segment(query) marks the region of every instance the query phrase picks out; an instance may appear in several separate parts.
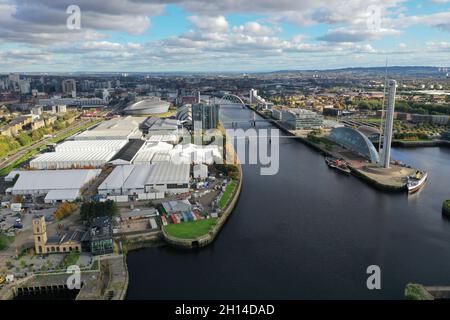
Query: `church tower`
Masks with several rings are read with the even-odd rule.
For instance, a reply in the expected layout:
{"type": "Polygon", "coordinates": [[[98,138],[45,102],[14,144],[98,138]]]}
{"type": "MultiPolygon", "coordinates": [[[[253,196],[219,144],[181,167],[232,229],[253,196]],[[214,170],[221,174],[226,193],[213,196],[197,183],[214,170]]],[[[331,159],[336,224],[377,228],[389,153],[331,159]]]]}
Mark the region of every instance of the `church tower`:
{"type": "Polygon", "coordinates": [[[47,242],[47,238],[46,225],[45,218],[44,216],[40,216],[33,219],[33,231],[35,247],[35,253],[37,254],[41,254],[46,253],[45,246],[47,242]]]}

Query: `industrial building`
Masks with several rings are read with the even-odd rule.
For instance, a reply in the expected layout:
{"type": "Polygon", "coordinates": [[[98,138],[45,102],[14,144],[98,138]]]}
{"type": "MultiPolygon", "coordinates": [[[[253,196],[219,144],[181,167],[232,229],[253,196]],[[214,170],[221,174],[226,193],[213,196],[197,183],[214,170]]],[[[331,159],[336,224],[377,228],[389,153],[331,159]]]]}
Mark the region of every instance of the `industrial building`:
{"type": "Polygon", "coordinates": [[[127,165],[117,166],[98,188],[99,194],[106,195],[136,195],[146,193],[162,192],[173,193],[181,193],[189,191],[190,170],[190,164],[174,164],[170,162],[161,162],[161,163],[142,165],[127,165]]]}
{"type": "Polygon", "coordinates": [[[148,117],[141,123],[139,127],[145,135],[156,135],[173,134],[177,132],[180,127],[178,120],[174,119],[164,119],[153,117],[148,117]]]}
{"type": "Polygon", "coordinates": [[[223,163],[223,157],[221,149],[216,145],[209,145],[201,146],[194,144],[177,144],[173,149],[171,153],[172,156],[171,161],[178,163],[208,164],[219,163],[223,163]]]}
{"type": "Polygon", "coordinates": [[[69,201],[75,201],[80,195],[80,189],[94,179],[100,174],[101,170],[97,169],[90,169],[86,170],[50,170],[28,171],[18,171],[17,173],[19,176],[14,186],[5,191],[14,195],[46,196],[44,202],[49,203],[69,201]]]}
{"type": "Polygon", "coordinates": [[[162,101],[159,97],[151,97],[150,98],[143,100],[137,102],[125,108],[123,112],[129,115],[145,115],[163,113],[167,112],[169,108],[170,103],[166,101],[162,101]]]}
{"type": "Polygon", "coordinates": [[[120,140],[136,138],[140,138],[142,134],[139,129],[139,125],[147,118],[141,117],[133,117],[130,116],[122,118],[115,118],[101,123],[94,127],[79,134],[74,136],[74,140],[110,140],[115,139],[120,140]]]}
{"type": "Polygon", "coordinates": [[[187,124],[192,124],[192,105],[190,104],[185,104],[180,107],[177,110],[176,118],[180,121],[187,124]]]}
{"type": "Polygon", "coordinates": [[[49,152],[41,154],[34,159],[30,161],[30,167],[34,169],[65,169],[76,168],[99,167],[105,164],[109,161],[123,148],[127,145],[128,141],[126,140],[75,140],[73,141],[67,141],[55,147],[55,152],[49,152]]]}
{"type": "Polygon", "coordinates": [[[193,166],[193,177],[195,178],[202,179],[206,179],[208,176],[208,169],[207,165],[203,164],[197,164],[193,166]]]}
{"type": "Polygon", "coordinates": [[[173,145],[165,142],[146,142],[136,155],[133,161],[133,164],[150,164],[155,154],[159,152],[166,151],[170,151],[173,149],[173,145]]]}

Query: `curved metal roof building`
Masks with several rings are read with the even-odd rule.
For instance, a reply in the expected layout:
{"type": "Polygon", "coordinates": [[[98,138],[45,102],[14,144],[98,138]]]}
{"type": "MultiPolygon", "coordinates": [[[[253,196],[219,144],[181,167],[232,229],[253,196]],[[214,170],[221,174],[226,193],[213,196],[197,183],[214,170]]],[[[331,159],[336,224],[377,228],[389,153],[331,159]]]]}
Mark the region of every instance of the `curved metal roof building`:
{"type": "Polygon", "coordinates": [[[124,113],[132,115],[143,115],[163,113],[167,112],[169,108],[170,104],[169,102],[160,100],[160,99],[155,97],[153,98],[147,99],[139,101],[129,106],[124,109],[124,113]]]}
{"type": "Polygon", "coordinates": [[[192,122],[192,106],[189,104],[188,104],[181,106],[177,111],[176,118],[181,121],[185,121],[192,122]]]}
{"type": "Polygon", "coordinates": [[[344,147],[361,155],[368,159],[373,163],[379,163],[379,155],[377,151],[371,141],[361,132],[355,129],[350,128],[346,127],[340,127],[332,130],[329,136],[329,139],[344,147]]]}

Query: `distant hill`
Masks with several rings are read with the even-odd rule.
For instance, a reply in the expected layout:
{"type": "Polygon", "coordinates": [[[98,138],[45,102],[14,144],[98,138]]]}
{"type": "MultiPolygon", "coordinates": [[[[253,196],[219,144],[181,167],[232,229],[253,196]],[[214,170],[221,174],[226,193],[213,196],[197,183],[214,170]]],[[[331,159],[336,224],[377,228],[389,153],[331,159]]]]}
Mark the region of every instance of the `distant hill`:
{"type": "MultiPolygon", "coordinates": [[[[330,69],[322,70],[284,70],[269,72],[268,73],[274,74],[281,73],[279,74],[294,73],[312,73],[310,72],[319,73],[346,73],[375,74],[385,74],[386,68],[384,67],[355,67],[351,68],[330,69]]],[[[440,74],[444,75],[448,72],[444,72],[441,67],[427,66],[391,66],[386,69],[389,74],[412,75],[417,76],[436,75],[440,74]]],[[[450,70],[450,66],[446,69],[450,70]]]]}

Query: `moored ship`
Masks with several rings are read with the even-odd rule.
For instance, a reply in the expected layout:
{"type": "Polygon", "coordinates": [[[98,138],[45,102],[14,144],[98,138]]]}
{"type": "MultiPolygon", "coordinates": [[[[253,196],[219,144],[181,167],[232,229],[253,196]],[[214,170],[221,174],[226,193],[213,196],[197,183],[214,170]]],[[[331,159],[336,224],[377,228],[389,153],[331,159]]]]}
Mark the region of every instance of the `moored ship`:
{"type": "Polygon", "coordinates": [[[346,174],[350,174],[351,172],[351,171],[347,165],[346,162],[340,159],[330,157],[326,157],[325,160],[328,166],[341,172],[346,174]]]}
{"type": "Polygon", "coordinates": [[[425,172],[417,171],[414,176],[409,176],[407,182],[406,186],[409,194],[414,193],[418,191],[425,183],[427,179],[427,172],[425,172]]]}

